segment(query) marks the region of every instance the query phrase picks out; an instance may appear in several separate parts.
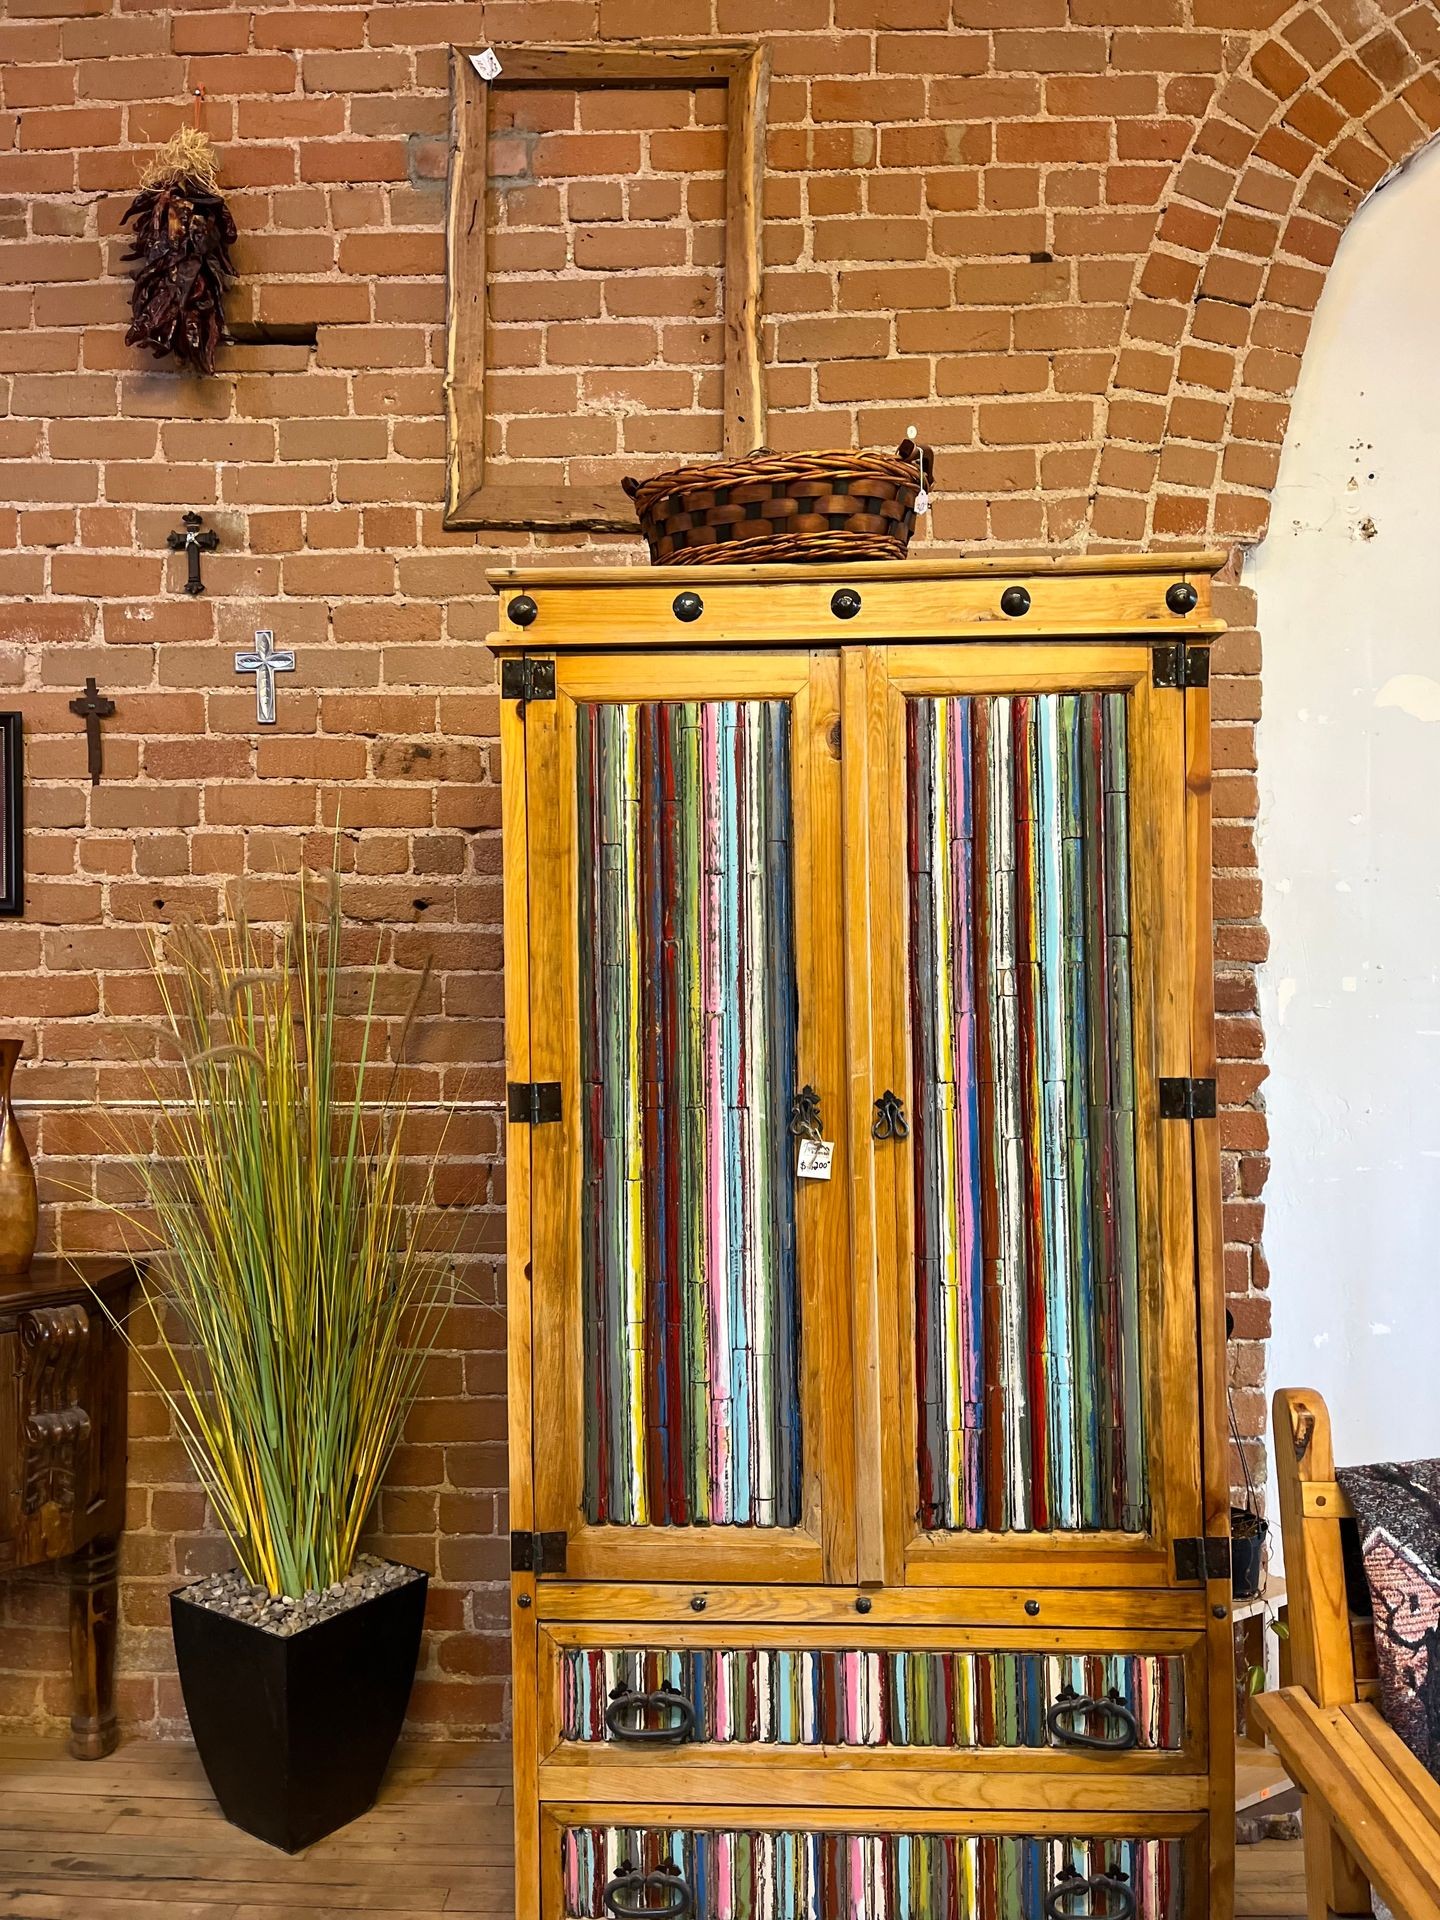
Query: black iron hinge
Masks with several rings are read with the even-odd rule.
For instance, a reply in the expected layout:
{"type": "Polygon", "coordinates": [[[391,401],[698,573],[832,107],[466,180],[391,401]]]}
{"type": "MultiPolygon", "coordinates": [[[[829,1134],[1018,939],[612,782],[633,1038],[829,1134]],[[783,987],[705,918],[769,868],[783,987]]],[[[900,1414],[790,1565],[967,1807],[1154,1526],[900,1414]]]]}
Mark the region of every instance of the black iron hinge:
{"type": "Polygon", "coordinates": [[[556,697],[555,659],[525,656],[503,659],[501,666],[501,698],[527,703],[537,701],[553,701],[556,697]]]}
{"type": "Polygon", "coordinates": [[[1217,1117],[1217,1095],[1216,1080],[1209,1078],[1161,1078],[1159,1082],[1159,1115],[1165,1119],[1209,1119],[1217,1117]]]}
{"type": "Polygon", "coordinates": [[[507,1107],[509,1121],[532,1126],[560,1121],[562,1117],[561,1085],[557,1082],[537,1083],[509,1083],[507,1089],[507,1107]]]}
{"type": "Polygon", "coordinates": [[[567,1562],[567,1534],[563,1531],[543,1532],[520,1531],[511,1533],[511,1571],[537,1574],[565,1574],[567,1562]]]}
{"type": "Polygon", "coordinates": [[[1231,1573],[1231,1543],[1228,1537],[1180,1537],[1173,1541],[1176,1579],[1181,1583],[1202,1585],[1208,1580],[1230,1579],[1231,1573]]]}
{"type": "Polygon", "coordinates": [[[1209,686],[1209,647],[1177,641],[1158,644],[1152,649],[1152,681],[1157,688],[1181,689],[1209,686]]]}

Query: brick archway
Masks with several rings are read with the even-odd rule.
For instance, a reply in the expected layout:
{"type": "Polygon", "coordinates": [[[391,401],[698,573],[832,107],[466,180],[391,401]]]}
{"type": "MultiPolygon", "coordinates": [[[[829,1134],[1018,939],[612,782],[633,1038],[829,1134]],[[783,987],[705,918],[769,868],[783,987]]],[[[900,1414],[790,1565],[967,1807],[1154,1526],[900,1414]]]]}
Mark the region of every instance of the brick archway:
{"type": "MultiPolygon", "coordinates": [[[[1303,352],[1326,277],[1345,228],[1363,200],[1440,131],[1440,6],[1393,0],[1320,0],[1290,6],[1217,89],[1174,173],[1154,244],[1139,272],[1106,397],[1089,507],[1075,537],[1091,547],[1213,543],[1252,547],[1263,538],[1303,352]]],[[[1265,1343],[1270,1328],[1262,1201],[1270,1163],[1256,972],[1267,952],[1255,834],[1261,648],[1253,593],[1234,582],[1219,594],[1231,630],[1216,648],[1212,696],[1215,820],[1215,949],[1228,1300],[1236,1318],[1229,1372],[1239,1432],[1255,1480],[1265,1476],[1265,1343]]]]}
{"type": "Polygon", "coordinates": [[[1085,538],[1093,545],[1210,538],[1249,546],[1263,537],[1290,404],[1314,310],[1343,230],[1363,199],[1440,130],[1440,9],[1399,0],[1304,0],[1290,8],[1217,91],[1176,171],[1154,246],[1141,271],[1112,374],[1085,538]]]}

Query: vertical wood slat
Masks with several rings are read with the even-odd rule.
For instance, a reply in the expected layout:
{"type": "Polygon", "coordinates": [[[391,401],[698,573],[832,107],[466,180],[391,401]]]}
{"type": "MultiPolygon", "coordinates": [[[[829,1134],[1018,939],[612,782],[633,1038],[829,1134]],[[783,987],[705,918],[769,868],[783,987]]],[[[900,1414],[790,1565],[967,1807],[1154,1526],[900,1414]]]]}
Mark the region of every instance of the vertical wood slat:
{"type": "MultiPolygon", "coordinates": [[[[1204,1532],[1224,1538],[1229,1529],[1230,1459],[1225,1341],[1220,1337],[1225,1321],[1224,1231],[1221,1192],[1219,1117],[1192,1122],[1195,1243],[1199,1323],[1215,1335],[1199,1342],[1200,1394],[1204,1532]]],[[[1214,1079],[1218,1071],[1214,1019],[1214,923],[1212,885],[1211,699],[1208,682],[1185,692],[1186,840],[1186,934],[1191,980],[1190,1075],[1214,1079]]],[[[1235,1802],[1235,1694],[1232,1679],[1234,1628],[1229,1613],[1231,1596],[1224,1580],[1210,1585],[1209,1649],[1207,1714],[1214,1729],[1209,1762],[1211,1833],[1209,1856],[1212,1910],[1223,1920],[1234,1910],[1235,1831],[1228,1812],[1235,1802]]],[[[1336,1849],[1340,1885],[1358,1896],[1365,1884],[1347,1855],[1336,1849]]],[[[1308,1808],[1303,1822],[1307,1845],[1322,1844],[1320,1822],[1308,1808]]],[[[1294,1659],[1294,1624],[1289,1645],[1294,1659]]]]}
{"type": "Polygon", "coordinates": [[[587,1414],[585,1509],[592,1524],[796,1526],[802,1515],[795,1191],[787,1122],[794,1085],[797,1007],[790,780],[792,715],[786,701],[581,702],[577,721],[582,1069],[586,1192],[583,1256],[587,1414]],[[689,1376],[673,1392],[669,1364],[689,1376]]]}
{"type": "MultiPolygon", "coordinates": [[[[1203,1527],[1204,1499],[1196,1463],[1201,1461],[1193,1130],[1188,1124],[1160,1121],[1157,1082],[1190,1072],[1193,984],[1188,933],[1186,819],[1177,789],[1185,770],[1185,704],[1147,678],[1138,684],[1132,697],[1127,785],[1139,837],[1142,822],[1146,857],[1135,861],[1131,938],[1133,968],[1148,982],[1144,1003],[1136,1007],[1135,1038],[1127,1056],[1134,1061],[1141,1304],[1148,1334],[1142,1379],[1150,1388],[1148,1445],[1161,1464],[1150,1491],[1161,1539],[1198,1535],[1203,1527]]],[[[1168,1578],[1178,1579],[1172,1556],[1168,1578]]]]}
{"type": "Polygon", "coordinates": [[[797,1423],[792,1443],[808,1452],[805,1475],[808,1526],[820,1532],[825,1576],[834,1582],[856,1579],[855,1503],[856,1477],[852,1377],[857,1300],[852,1286],[826,1286],[826,1276],[852,1273],[849,1234],[850,1168],[864,1146],[851,1140],[846,1111],[848,1093],[844,1011],[848,954],[844,859],[846,789],[841,750],[841,660],[835,652],[818,650],[809,655],[807,683],[794,701],[795,777],[792,788],[795,894],[794,940],[803,963],[795,1080],[820,1092],[822,1131],[835,1147],[831,1182],[806,1182],[797,1199],[797,1231],[801,1252],[803,1341],[799,1360],[809,1441],[797,1423]]]}
{"type": "Polygon", "coordinates": [[[911,697],[907,712],[910,974],[914,1067],[918,1421],[922,1526],[992,1530],[1144,1529],[1147,1517],[1144,1446],[1127,1447],[1108,1490],[1100,1472],[1100,1431],[1140,1429],[1140,1328],[1123,1280],[1135,1266],[1132,1071],[1113,1051],[1130,1040],[1124,695],[1039,693],[1014,697],[911,697]],[[1096,1286],[1096,1263],[1108,1256],[1117,1266],[1115,1311],[1096,1286]],[[984,1424],[1001,1427],[1000,1474],[988,1469],[984,1424]],[[1092,1125],[1108,1150],[1093,1152],[1092,1125]]]}
{"type": "Polygon", "coordinates": [[[447,518],[458,513],[464,493],[478,487],[483,479],[487,277],[488,86],[474,70],[463,49],[450,49],[451,145],[447,208],[446,367],[444,382],[448,429],[447,518]]]}
{"type": "Polygon", "coordinates": [[[876,700],[885,691],[867,649],[845,648],[841,655],[841,719],[844,808],[842,837],[846,926],[871,929],[871,938],[846,938],[844,1016],[849,1043],[846,1124],[851,1143],[849,1204],[852,1269],[854,1276],[854,1369],[856,1580],[862,1585],[879,1585],[887,1576],[886,1516],[882,1489],[887,1485],[883,1377],[884,1366],[880,1311],[882,1249],[892,1229],[894,1206],[887,1183],[892,1168],[876,1154],[870,1131],[877,1085],[899,1083],[885,1077],[892,1045],[886,1018],[885,968],[874,948],[885,939],[873,901],[885,897],[883,855],[874,842],[874,786],[886,762],[877,745],[876,700]]]}
{"type": "Polygon", "coordinates": [[[563,695],[552,702],[527,703],[523,719],[527,825],[530,1078],[560,1083],[564,1124],[528,1129],[532,1377],[533,1410],[531,1495],[534,1526],[542,1530],[567,1525],[581,1507],[585,1422],[582,1334],[582,1168],[570,1144],[581,1126],[579,948],[571,915],[552,911],[555,897],[576,897],[578,813],[574,805],[576,704],[563,695]]]}
{"type": "MultiPolygon", "coordinates": [[[[511,1083],[531,1081],[529,853],[525,734],[518,703],[500,703],[502,798],[506,1076],[511,1083]]],[[[531,1217],[528,1205],[514,1204],[506,1209],[507,1337],[507,1431],[510,1461],[528,1464],[533,1453],[532,1378],[531,1217]]],[[[513,1735],[516,1910],[521,1913],[539,1911],[538,1731],[535,1713],[516,1714],[513,1735]]],[[[512,1676],[516,1700],[533,1700],[540,1684],[533,1573],[513,1576],[510,1598],[512,1676]]],[[[507,1172],[514,1193],[529,1194],[531,1176],[529,1127],[508,1127],[505,1145],[507,1172]]],[[[511,1476],[510,1519],[514,1530],[534,1528],[534,1482],[527,1470],[511,1476]]]]}
{"type": "MultiPolygon", "coordinates": [[[[1274,1395],[1272,1412],[1275,1473],[1282,1528],[1287,1547],[1286,1566],[1289,1591],[1290,1651],[1294,1681],[1321,1707],[1345,1704],[1356,1699],[1356,1678],[1346,1588],[1340,1519],[1304,1514],[1304,1487],[1309,1481],[1334,1482],[1335,1465],[1329,1412],[1321,1395],[1305,1389],[1281,1389],[1274,1395]]],[[[1364,1913],[1370,1904],[1370,1884],[1313,1794],[1306,1797],[1304,1829],[1307,1891],[1313,1906],[1346,1915],[1364,1913]]]]}
{"type": "Polygon", "coordinates": [[[770,62],[768,46],[750,49],[728,86],[727,201],[725,255],[726,294],[725,309],[726,362],[724,444],[726,454],[733,457],[749,453],[764,440],[764,374],[761,347],[761,303],[763,270],[762,215],[766,120],[770,62]]]}

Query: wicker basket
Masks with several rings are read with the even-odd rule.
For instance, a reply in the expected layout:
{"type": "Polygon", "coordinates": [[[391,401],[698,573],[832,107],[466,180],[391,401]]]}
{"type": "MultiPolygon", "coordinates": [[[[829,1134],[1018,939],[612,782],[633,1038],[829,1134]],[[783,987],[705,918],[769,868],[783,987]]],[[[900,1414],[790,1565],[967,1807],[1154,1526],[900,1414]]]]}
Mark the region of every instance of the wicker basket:
{"type": "Polygon", "coordinates": [[[642,481],[627,478],[621,483],[632,500],[654,564],[699,565],[739,562],[793,562],[903,558],[914,530],[916,497],[933,479],[933,452],[906,439],[895,455],[850,451],[779,454],[762,449],[742,458],[676,469],[642,481]]]}

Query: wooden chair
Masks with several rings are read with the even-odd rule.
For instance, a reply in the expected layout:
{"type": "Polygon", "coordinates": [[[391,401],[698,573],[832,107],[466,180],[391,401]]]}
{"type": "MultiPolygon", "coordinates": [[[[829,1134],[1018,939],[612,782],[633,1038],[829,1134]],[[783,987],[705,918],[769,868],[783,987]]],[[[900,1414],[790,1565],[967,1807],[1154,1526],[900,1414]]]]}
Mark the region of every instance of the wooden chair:
{"type": "Polygon", "coordinates": [[[1400,1920],[1440,1920],[1440,1787],[1379,1714],[1376,1649],[1353,1512],[1335,1479],[1330,1420],[1323,1399],[1311,1390],[1279,1390],[1273,1400],[1274,1445],[1288,1594],[1291,1667],[1295,1684],[1256,1698],[1250,1706],[1306,1800],[1303,1814],[1308,1920],[1371,1914],[1371,1888],[1400,1920]]]}

